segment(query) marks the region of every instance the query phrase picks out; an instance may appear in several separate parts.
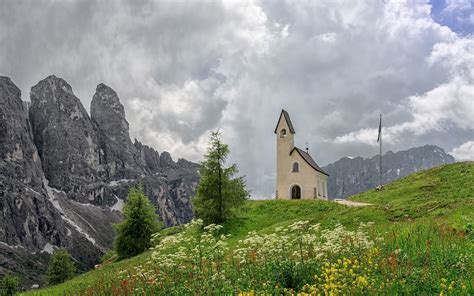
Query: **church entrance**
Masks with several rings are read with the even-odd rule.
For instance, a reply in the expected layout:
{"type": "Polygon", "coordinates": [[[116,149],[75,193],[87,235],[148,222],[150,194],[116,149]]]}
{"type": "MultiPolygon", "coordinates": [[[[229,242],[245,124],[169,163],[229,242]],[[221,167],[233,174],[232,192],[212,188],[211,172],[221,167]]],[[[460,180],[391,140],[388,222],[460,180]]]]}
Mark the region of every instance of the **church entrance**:
{"type": "Polygon", "coordinates": [[[301,189],[298,185],[294,185],[291,190],[291,198],[294,199],[301,199],[301,189]]]}

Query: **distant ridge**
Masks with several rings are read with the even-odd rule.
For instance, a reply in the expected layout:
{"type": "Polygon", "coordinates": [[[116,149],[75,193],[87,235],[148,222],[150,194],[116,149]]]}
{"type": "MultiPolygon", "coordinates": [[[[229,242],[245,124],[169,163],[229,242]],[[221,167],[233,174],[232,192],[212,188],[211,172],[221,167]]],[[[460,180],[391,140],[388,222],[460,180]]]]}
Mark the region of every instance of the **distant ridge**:
{"type": "MultiPolygon", "coordinates": [[[[358,193],[368,190],[377,186],[379,181],[379,160],[378,155],[371,158],[353,157],[344,157],[337,161],[321,168],[330,175],[328,182],[328,194],[330,198],[345,198],[358,193]]],[[[421,170],[426,170],[439,165],[453,163],[455,162],[454,157],[448,154],[440,147],[432,145],[426,145],[419,147],[411,148],[407,150],[396,152],[389,151],[383,155],[383,183],[387,183],[421,170]]]]}

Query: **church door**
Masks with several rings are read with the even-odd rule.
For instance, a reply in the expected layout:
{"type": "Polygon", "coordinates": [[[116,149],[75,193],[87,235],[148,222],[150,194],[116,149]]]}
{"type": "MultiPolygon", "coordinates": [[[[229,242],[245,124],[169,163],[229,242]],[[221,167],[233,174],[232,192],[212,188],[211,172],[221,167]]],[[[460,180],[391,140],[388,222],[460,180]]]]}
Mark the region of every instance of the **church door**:
{"type": "Polygon", "coordinates": [[[292,199],[301,199],[301,190],[299,186],[297,185],[295,185],[292,187],[291,194],[292,199]]]}

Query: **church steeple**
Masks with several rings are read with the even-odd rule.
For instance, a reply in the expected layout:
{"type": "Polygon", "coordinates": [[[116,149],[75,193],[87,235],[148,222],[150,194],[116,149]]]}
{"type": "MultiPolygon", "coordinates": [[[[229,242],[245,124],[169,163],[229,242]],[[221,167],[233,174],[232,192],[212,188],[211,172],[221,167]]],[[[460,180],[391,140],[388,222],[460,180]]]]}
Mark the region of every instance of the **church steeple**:
{"type": "Polygon", "coordinates": [[[277,157],[288,155],[294,146],[294,139],[295,131],[290,118],[288,112],[282,109],[280,116],[278,120],[277,125],[274,131],[276,135],[277,139],[277,157]]]}
{"type": "Polygon", "coordinates": [[[282,119],[284,119],[286,121],[286,125],[291,133],[295,135],[295,131],[289,115],[287,111],[283,109],[282,110],[280,114],[279,119],[275,128],[274,133],[276,134],[279,129],[279,127],[281,124],[282,119]]]}
{"type": "MultiPolygon", "coordinates": [[[[290,160],[289,156],[291,151],[294,147],[294,139],[295,131],[290,118],[289,114],[284,110],[282,110],[276,126],[274,132],[276,135],[276,152],[277,160],[276,158],[277,178],[277,184],[281,183],[285,175],[285,171],[290,167],[290,160]]],[[[277,188],[276,196],[278,197],[279,194],[283,194],[283,192],[278,192],[277,188]]]]}

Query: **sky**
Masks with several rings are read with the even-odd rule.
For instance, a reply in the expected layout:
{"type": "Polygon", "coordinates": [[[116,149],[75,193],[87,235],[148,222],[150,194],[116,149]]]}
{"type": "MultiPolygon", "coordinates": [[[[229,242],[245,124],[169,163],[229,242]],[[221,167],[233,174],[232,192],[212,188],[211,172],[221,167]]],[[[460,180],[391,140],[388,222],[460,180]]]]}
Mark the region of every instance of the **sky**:
{"type": "Polygon", "coordinates": [[[29,100],[30,87],[51,74],[66,79],[88,110],[97,84],[104,83],[115,89],[124,105],[132,136],[160,151],[169,151],[175,159],[202,160],[211,130],[220,129],[231,150],[229,161],[237,164],[254,198],[270,198],[274,192],[276,152],[274,129],[282,108],[288,111],[296,131],[296,145],[304,149],[307,141],[310,153],[319,165],[323,166],[346,156],[370,157],[378,153],[377,136],[379,114],[383,114],[383,130],[384,150],[398,151],[426,144],[438,145],[460,160],[474,160],[474,0],[409,1],[395,0],[322,0],[202,1],[36,0],[2,0],[0,4],[0,75],[9,76],[21,90],[23,100],[29,100]]]}

